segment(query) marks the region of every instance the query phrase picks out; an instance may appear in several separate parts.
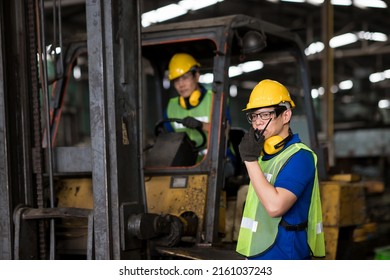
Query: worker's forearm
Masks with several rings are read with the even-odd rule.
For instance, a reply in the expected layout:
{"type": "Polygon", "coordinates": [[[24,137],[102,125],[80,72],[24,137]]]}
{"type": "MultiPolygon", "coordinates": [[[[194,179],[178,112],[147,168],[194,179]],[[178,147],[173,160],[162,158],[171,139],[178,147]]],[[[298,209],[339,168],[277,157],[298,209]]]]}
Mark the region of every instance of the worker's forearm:
{"type": "Polygon", "coordinates": [[[283,196],[281,196],[277,188],[276,188],[271,184],[269,183],[259,165],[257,161],[250,162],[244,161],[253,187],[256,193],[258,198],[268,213],[272,217],[277,217],[283,215],[286,210],[286,206],[283,202],[283,196]]]}

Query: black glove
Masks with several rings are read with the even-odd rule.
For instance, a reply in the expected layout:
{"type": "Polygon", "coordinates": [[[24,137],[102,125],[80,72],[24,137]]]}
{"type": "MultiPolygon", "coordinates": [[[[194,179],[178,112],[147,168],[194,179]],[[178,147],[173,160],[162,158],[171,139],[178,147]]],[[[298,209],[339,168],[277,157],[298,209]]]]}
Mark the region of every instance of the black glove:
{"type": "Polygon", "coordinates": [[[182,123],[185,127],[193,129],[201,129],[203,125],[202,122],[192,117],[187,117],[182,120],[182,123]]]}
{"type": "Polygon", "coordinates": [[[258,139],[258,141],[255,137],[255,132],[253,128],[254,127],[250,127],[249,131],[244,135],[239,145],[239,149],[240,155],[243,161],[258,161],[258,159],[263,148],[264,144],[264,136],[259,134],[258,139]]]}

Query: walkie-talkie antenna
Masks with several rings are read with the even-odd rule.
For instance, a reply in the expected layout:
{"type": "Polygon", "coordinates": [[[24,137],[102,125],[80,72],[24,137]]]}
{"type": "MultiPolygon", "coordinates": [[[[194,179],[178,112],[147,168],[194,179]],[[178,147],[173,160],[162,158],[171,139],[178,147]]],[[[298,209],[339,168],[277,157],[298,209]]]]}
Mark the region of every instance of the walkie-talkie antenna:
{"type": "Polygon", "coordinates": [[[272,119],[271,117],[270,119],[267,123],[265,127],[260,131],[257,129],[254,131],[255,140],[257,141],[261,140],[260,139],[263,135],[265,131],[272,119]]]}

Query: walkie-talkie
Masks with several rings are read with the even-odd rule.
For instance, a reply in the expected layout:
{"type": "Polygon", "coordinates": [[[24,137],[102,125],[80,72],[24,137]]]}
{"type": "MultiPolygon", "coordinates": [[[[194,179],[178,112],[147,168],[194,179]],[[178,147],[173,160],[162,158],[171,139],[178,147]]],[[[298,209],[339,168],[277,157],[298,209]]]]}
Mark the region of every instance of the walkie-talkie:
{"type": "Polygon", "coordinates": [[[270,122],[271,122],[272,118],[270,118],[270,119],[267,123],[265,127],[261,131],[257,129],[254,130],[254,137],[257,142],[259,142],[261,138],[262,138],[265,131],[270,122]]]}

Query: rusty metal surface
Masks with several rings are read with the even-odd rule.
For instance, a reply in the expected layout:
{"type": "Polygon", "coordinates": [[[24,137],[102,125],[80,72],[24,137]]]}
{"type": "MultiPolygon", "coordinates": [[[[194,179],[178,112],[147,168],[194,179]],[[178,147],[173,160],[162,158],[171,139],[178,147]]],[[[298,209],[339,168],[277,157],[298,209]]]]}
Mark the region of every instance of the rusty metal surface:
{"type": "Polygon", "coordinates": [[[90,102],[91,146],[91,158],[94,206],[94,229],[95,253],[96,259],[140,259],[146,248],[125,251],[121,250],[121,235],[125,229],[127,217],[121,217],[121,205],[128,203],[139,204],[140,208],[144,208],[145,198],[143,181],[141,139],[142,132],[140,111],[140,49],[140,29],[139,2],[123,0],[119,1],[98,1],[86,0],[87,39],[88,43],[88,66],[90,102]]]}

